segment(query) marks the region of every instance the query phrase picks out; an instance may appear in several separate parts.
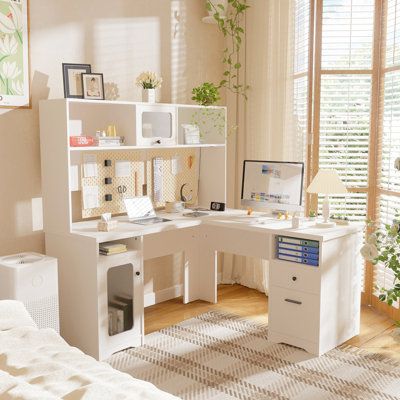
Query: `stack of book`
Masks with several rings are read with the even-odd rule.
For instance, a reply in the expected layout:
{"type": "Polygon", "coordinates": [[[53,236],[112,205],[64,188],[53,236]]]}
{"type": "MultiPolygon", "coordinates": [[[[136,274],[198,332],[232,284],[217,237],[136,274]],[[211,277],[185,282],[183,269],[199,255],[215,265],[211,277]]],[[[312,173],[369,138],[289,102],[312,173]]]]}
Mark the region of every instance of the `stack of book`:
{"type": "Polygon", "coordinates": [[[101,243],[99,246],[99,250],[100,254],[105,255],[110,255],[122,253],[127,251],[127,247],[125,244],[121,243],[101,243]]]}
{"type": "Polygon", "coordinates": [[[95,145],[99,147],[118,146],[124,145],[123,144],[123,138],[118,136],[101,136],[95,138],[95,145]]]}
{"type": "Polygon", "coordinates": [[[119,333],[132,329],[133,325],[133,301],[131,296],[124,294],[115,295],[108,305],[108,317],[109,335],[112,336],[119,333]]]}

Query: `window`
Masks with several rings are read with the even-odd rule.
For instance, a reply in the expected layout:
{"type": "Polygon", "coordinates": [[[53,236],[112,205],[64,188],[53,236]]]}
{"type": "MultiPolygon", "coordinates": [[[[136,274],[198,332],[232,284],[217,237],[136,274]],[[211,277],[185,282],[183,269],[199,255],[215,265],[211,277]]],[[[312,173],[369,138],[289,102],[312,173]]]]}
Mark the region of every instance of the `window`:
{"type": "MultiPolygon", "coordinates": [[[[332,213],[339,213],[354,221],[364,221],[366,216],[382,223],[391,223],[396,209],[400,210],[400,172],[394,168],[394,160],[400,156],[400,0],[296,0],[296,36],[294,51],[294,108],[304,140],[312,135],[312,142],[308,156],[303,154],[303,159],[308,161],[309,175],[306,187],[320,168],[335,168],[350,191],[347,196],[331,196],[332,213]],[[310,67],[305,60],[313,60],[310,67]],[[306,48],[308,52],[308,58],[303,54],[306,48]],[[311,45],[306,46],[305,37],[311,45]],[[310,31],[308,25],[313,27],[310,31]]],[[[394,275],[381,265],[367,265],[368,272],[365,287],[364,300],[379,307],[375,286],[392,287],[394,275]]],[[[314,196],[308,206],[308,210],[317,208],[319,199],[314,196]]]]}

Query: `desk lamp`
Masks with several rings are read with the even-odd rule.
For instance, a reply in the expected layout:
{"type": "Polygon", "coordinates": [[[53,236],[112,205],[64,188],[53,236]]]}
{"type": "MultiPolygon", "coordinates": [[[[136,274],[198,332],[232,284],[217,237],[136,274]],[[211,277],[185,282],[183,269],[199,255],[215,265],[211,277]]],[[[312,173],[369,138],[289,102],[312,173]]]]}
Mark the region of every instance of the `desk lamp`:
{"type": "Polygon", "coordinates": [[[322,228],[326,228],[335,226],[335,223],[329,221],[329,217],[330,213],[329,208],[329,201],[328,194],[340,194],[347,193],[347,189],[341,180],[336,170],[331,169],[329,170],[324,170],[320,169],[307,189],[307,193],[324,194],[325,196],[323,206],[323,221],[316,224],[317,227],[322,228]]]}

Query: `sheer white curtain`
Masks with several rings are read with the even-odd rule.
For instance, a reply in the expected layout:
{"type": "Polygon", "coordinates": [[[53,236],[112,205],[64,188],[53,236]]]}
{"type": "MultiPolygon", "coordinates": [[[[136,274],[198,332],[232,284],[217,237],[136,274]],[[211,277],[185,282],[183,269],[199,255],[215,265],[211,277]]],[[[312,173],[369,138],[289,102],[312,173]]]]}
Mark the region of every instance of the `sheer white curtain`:
{"type": "MultiPolygon", "coordinates": [[[[240,115],[238,123],[236,158],[236,188],[240,187],[242,159],[279,160],[288,160],[297,158],[292,152],[297,148],[293,144],[293,110],[293,25],[295,0],[248,0],[250,6],[246,18],[246,47],[244,59],[246,83],[251,87],[247,101],[237,108],[240,115]],[[243,110],[240,114],[240,106],[243,110]]],[[[221,258],[220,283],[236,283],[268,293],[268,262],[260,259],[224,254],[221,258]]],[[[240,191],[236,189],[235,205],[240,206],[240,191]]]]}

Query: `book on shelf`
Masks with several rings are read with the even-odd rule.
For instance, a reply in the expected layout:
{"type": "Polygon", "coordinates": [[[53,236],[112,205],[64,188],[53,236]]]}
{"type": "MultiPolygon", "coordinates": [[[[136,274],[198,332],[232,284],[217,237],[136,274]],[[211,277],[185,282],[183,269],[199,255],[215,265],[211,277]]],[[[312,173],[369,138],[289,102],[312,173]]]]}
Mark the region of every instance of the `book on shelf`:
{"type": "Polygon", "coordinates": [[[100,136],[102,137],[97,137],[94,139],[94,143],[95,145],[100,147],[115,146],[119,146],[123,145],[123,137],[113,136],[100,136]]]}
{"type": "Polygon", "coordinates": [[[126,308],[127,312],[126,317],[124,320],[126,324],[124,329],[130,330],[133,326],[133,300],[131,295],[129,295],[122,293],[118,293],[120,294],[116,294],[114,298],[115,300],[124,304],[128,307],[126,308]]]}
{"type": "Polygon", "coordinates": [[[100,254],[105,255],[109,255],[122,253],[127,251],[127,247],[125,244],[121,243],[103,243],[99,245],[99,250],[100,254]]]}
{"type": "Polygon", "coordinates": [[[108,309],[109,311],[108,317],[109,329],[109,335],[112,336],[116,334],[120,333],[124,331],[124,314],[123,310],[117,307],[112,306],[110,302],[108,309]]]}

